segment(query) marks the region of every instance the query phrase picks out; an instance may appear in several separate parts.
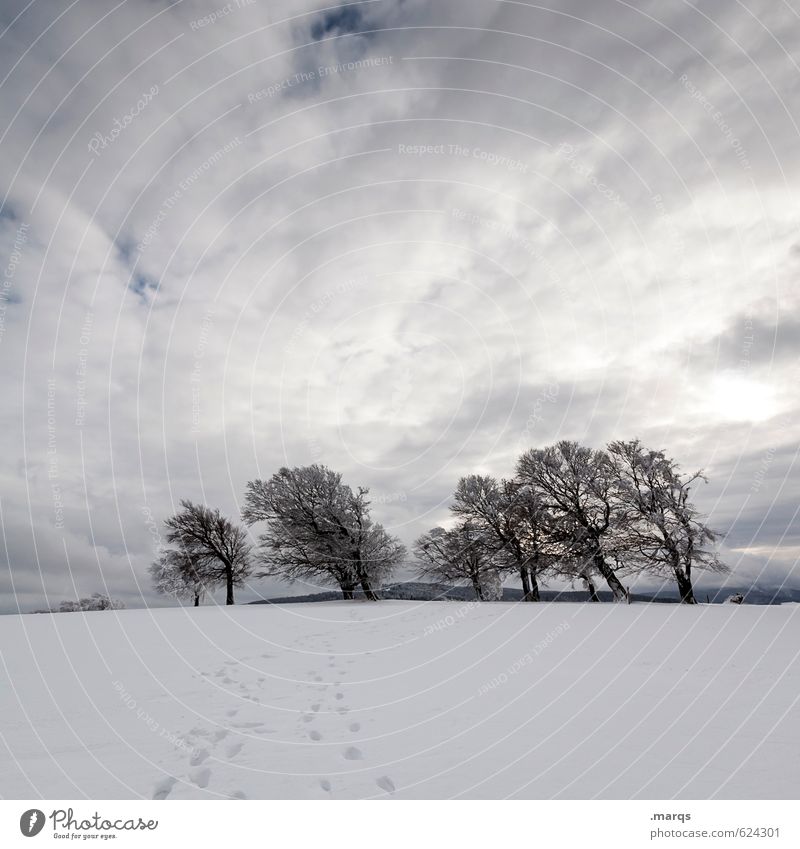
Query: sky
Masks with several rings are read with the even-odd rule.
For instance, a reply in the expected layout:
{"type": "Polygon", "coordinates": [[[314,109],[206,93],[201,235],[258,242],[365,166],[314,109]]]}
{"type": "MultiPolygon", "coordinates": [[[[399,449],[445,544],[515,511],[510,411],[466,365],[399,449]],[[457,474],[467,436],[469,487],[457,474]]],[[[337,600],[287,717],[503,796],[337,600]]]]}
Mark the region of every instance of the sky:
{"type": "MultiPolygon", "coordinates": [[[[476,472],[510,477],[521,451],[569,438],[594,446],[635,436],[709,478],[695,502],[726,535],[721,552],[738,582],[798,586],[798,443],[800,356],[800,218],[797,199],[800,104],[800,8],[795,0],[691,2],[382,0],[343,4],[290,0],[67,2],[5,0],[0,11],[0,371],[2,378],[0,481],[0,612],[28,611],[99,590],[136,605],[164,603],[151,590],[146,569],[163,541],[163,521],[184,497],[239,515],[246,482],[286,466],[322,462],[371,490],[374,517],[407,543],[448,518],[448,500],[460,475],[476,472]]],[[[243,600],[309,590],[256,579],[239,594],[243,600]]]]}

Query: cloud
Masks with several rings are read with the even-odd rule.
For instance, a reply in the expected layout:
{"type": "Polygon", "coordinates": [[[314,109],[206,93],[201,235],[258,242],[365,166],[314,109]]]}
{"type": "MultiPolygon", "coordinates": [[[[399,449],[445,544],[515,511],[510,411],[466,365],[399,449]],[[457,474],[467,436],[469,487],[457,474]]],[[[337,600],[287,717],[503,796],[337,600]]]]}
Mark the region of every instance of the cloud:
{"type": "MultiPolygon", "coordinates": [[[[732,562],[745,550],[769,581],[791,574],[793,492],[797,359],[797,56],[789,50],[795,17],[776,4],[676,6],[570,2],[551,10],[515,4],[378,0],[335,7],[320,2],[154,3],[137,0],[97,16],[72,6],[57,20],[44,4],[6,4],[0,13],[3,159],[0,240],[4,260],[0,333],[3,379],[2,523],[8,563],[2,608],[41,607],[47,597],[107,588],[130,603],[155,601],[145,579],[154,544],[148,517],[163,520],[182,497],[207,500],[236,517],[246,481],[285,463],[325,462],[374,491],[376,516],[410,543],[422,530],[446,520],[448,498],[459,475],[475,470],[510,475],[519,448],[569,436],[594,444],[635,435],[674,454],[687,468],[709,467],[713,483],[698,494],[699,505],[728,527],[732,562]]],[[[286,591],[263,581],[249,593],[286,591]]]]}

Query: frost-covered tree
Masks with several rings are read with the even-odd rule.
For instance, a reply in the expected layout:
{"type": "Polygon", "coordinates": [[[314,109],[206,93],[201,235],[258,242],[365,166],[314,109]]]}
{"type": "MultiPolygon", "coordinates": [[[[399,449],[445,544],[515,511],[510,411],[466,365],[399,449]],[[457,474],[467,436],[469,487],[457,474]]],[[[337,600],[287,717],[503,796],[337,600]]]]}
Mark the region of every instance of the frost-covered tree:
{"type": "Polygon", "coordinates": [[[548,532],[553,544],[559,548],[562,567],[572,567],[575,576],[591,582],[592,574],[598,574],[605,579],[616,601],[625,601],[628,595],[611,563],[619,560],[622,525],[626,516],[617,509],[619,503],[615,498],[615,473],[608,454],[582,446],[573,441],[560,441],[555,445],[540,449],[532,449],[524,453],[517,463],[517,482],[524,487],[528,487],[552,520],[548,532]]]}
{"type": "Polygon", "coordinates": [[[125,604],[121,601],[110,597],[106,594],[97,592],[88,597],[86,597],[76,600],[67,600],[60,602],[57,607],[46,610],[33,611],[39,613],[72,612],[98,611],[105,610],[116,610],[125,609],[125,604]]]}
{"type": "Polygon", "coordinates": [[[369,580],[370,586],[374,589],[379,589],[386,584],[399,564],[406,558],[406,548],[398,538],[388,533],[381,524],[377,523],[371,525],[364,537],[361,555],[361,560],[365,567],[369,580]]]}
{"type": "Polygon", "coordinates": [[[372,522],[367,488],[353,490],[343,482],[341,474],[319,464],[304,467],[282,468],[268,480],[254,480],[247,484],[243,517],[249,525],[265,521],[267,530],[260,537],[262,559],[265,565],[262,576],[276,576],[290,581],[309,580],[338,585],[345,599],[352,598],[358,586],[368,600],[377,600],[376,590],[388,577],[405,556],[405,547],[379,524],[372,522]]]}
{"type": "Polygon", "coordinates": [[[245,530],[222,515],[219,510],[184,499],[181,503],[181,510],[164,522],[167,528],[166,540],[174,547],[196,562],[203,585],[209,586],[220,583],[226,586],[226,605],[234,605],[234,586],[243,583],[251,573],[253,565],[251,548],[245,530]]]}
{"type": "Polygon", "coordinates": [[[194,606],[198,607],[207,587],[203,580],[203,561],[181,549],[165,549],[156,561],[152,563],[149,570],[154,588],[158,593],[180,599],[193,600],[194,606]]]}
{"type": "Polygon", "coordinates": [[[647,450],[638,440],[612,442],[608,447],[616,478],[616,493],[630,550],[634,550],[644,570],[661,575],[668,574],[676,580],[682,604],[695,604],[691,574],[694,567],[718,573],[729,571],[713,549],[723,535],[708,527],[690,500],[691,491],[698,482],[708,482],[701,471],[688,475],[682,474],[677,463],[660,451],[647,450]]]}
{"type": "Polygon", "coordinates": [[[471,585],[478,600],[495,600],[502,595],[502,574],[492,556],[492,551],[480,529],[467,520],[448,530],[437,526],[419,537],[414,544],[413,551],[417,561],[417,569],[419,577],[440,582],[471,585]]]}
{"type": "Polygon", "coordinates": [[[533,489],[505,479],[498,482],[493,476],[470,475],[459,479],[451,509],[455,515],[480,530],[496,564],[506,560],[510,571],[515,571],[520,577],[525,601],[539,601],[539,579],[553,563],[553,546],[548,535],[548,516],[533,489]]]}

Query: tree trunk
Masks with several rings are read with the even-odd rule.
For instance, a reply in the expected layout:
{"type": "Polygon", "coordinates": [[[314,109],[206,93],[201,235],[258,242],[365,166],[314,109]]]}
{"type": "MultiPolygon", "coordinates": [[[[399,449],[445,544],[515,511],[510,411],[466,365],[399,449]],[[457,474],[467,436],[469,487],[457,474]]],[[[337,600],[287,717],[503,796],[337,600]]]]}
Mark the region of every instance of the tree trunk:
{"type": "Polygon", "coordinates": [[[686,604],[696,604],[696,602],[690,577],[681,569],[679,568],[674,570],[674,574],[678,585],[681,603],[686,604]]]}
{"type": "Polygon", "coordinates": [[[357,548],[354,552],[355,571],[366,600],[373,601],[379,600],[377,594],[372,590],[367,572],[361,559],[361,550],[357,548]]]}
{"type": "Polygon", "coordinates": [[[354,593],[355,585],[341,585],[341,589],[342,595],[344,600],[352,600],[354,597],[354,593]]]}
{"type": "Polygon", "coordinates": [[[376,593],[372,590],[368,579],[366,576],[362,576],[360,580],[360,584],[363,592],[366,599],[371,601],[375,601],[380,600],[376,593]]]}
{"type": "Polygon", "coordinates": [[[613,569],[607,564],[601,552],[596,552],[593,557],[594,564],[598,571],[606,581],[612,592],[615,602],[621,602],[626,601],[627,595],[624,587],[621,583],[613,569]]]}
{"type": "Polygon", "coordinates": [[[525,601],[536,602],[540,602],[540,593],[536,573],[533,569],[529,569],[529,574],[530,588],[527,595],[524,599],[525,601]]]}
{"type": "Polygon", "coordinates": [[[598,596],[596,590],[594,583],[588,575],[589,574],[582,574],[581,577],[585,584],[589,595],[589,600],[592,602],[598,602],[600,601],[598,596]]]}
{"type": "Polygon", "coordinates": [[[199,607],[200,603],[200,595],[199,593],[195,593],[194,598],[194,607],[199,607]]]}
{"type": "Polygon", "coordinates": [[[226,605],[234,605],[234,594],[233,571],[232,567],[226,567],[226,605]]]}
{"type": "Polygon", "coordinates": [[[522,584],[523,596],[523,601],[527,601],[531,600],[530,597],[531,589],[528,569],[526,565],[523,564],[519,566],[519,572],[522,584]]]}
{"type": "Polygon", "coordinates": [[[472,584],[476,597],[477,601],[483,601],[483,592],[479,580],[473,576],[472,580],[472,584]]]}

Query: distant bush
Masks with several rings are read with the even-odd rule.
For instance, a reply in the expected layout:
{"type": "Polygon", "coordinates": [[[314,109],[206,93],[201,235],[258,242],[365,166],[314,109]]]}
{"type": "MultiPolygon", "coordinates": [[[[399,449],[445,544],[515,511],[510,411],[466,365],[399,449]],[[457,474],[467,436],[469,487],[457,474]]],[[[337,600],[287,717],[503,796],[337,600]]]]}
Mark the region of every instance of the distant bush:
{"type": "Polygon", "coordinates": [[[91,597],[79,599],[74,601],[70,600],[63,601],[56,607],[45,610],[39,610],[33,612],[37,613],[76,612],[125,609],[125,606],[123,602],[100,593],[94,593],[91,597]]]}

